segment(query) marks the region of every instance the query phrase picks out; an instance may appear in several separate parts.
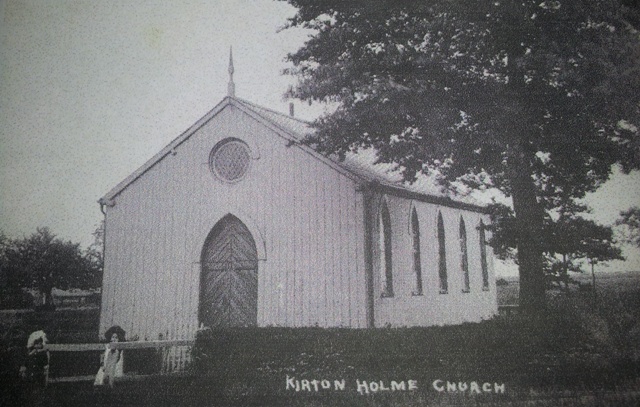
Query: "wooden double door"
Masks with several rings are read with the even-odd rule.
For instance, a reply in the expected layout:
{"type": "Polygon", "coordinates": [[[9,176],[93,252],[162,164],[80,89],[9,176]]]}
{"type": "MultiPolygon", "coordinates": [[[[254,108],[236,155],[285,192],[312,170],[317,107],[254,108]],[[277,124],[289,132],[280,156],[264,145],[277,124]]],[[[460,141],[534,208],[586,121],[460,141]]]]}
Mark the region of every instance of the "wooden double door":
{"type": "Polygon", "coordinates": [[[258,265],[256,245],[252,236],[245,224],[233,215],[227,215],[216,224],[207,238],[202,252],[201,265],[201,281],[199,309],[199,321],[210,328],[257,326],[258,276],[258,265]]]}

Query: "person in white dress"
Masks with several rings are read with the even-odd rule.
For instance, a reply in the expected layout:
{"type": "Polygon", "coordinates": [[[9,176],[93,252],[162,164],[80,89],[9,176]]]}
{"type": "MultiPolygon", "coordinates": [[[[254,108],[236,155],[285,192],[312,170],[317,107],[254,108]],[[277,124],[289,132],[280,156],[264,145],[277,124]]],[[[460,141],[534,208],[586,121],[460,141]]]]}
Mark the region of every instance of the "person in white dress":
{"type": "Polygon", "coordinates": [[[105,347],[105,351],[101,358],[102,360],[101,366],[95,378],[94,385],[100,385],[109,384],[112,388],[114,381],[114,379],[123,376],[124,354],[122,350],[112,349],[110,345],[112,343],[123,342],[125,339],[125,332],[120,326],[111,326],[105,333],[105,337],[108,342],[105,347]]]}

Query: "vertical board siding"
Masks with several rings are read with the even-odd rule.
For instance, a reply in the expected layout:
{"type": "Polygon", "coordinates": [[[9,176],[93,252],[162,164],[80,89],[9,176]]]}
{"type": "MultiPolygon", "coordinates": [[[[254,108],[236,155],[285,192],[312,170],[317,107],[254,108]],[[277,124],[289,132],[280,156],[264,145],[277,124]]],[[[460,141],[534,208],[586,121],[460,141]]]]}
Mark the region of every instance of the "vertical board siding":
{"type": "MultiPolygon", "coordinates": [[[[337,305],[335,302],[334,290],[337,271],[337,267],[335,255],[334,245],[325,244],[325,257],[327,260],[327,265],[324,270],[326,275],[325,279],[325,290],[326,294],[325,298],[326,320],[328,325],[332,325],[335,320],[336,322],[337,305]]],[[[334,225],[337,219],[334,202],[335,195],[331,192],[335,184],[336,175],[331,174],[329,178],[329,186],[324,192],[324,207],[323,211],[325,215],[325,219],[324,236],[336,236],[336,231],[334,225]]]]}
{"type": "MultiPolygon", "coordinates": [[[[144,200],[143,212],[157,214],[144,220],[143,231],[147,236],[153,236],[152,239],[144,239],[142,243],[145,251],[154,260],[150,262],[143,262],[141,257],[137,257],[135,273],[137,277],[136,286],[137,290],[136,299],[136,305],[134,310],[136,323],[142,326],[140,338],[146,340],[158,339],[150,334],[153,322],[162,317],[163,310],[156,307],[157,300],[156,290],[158,283],[158,269],[162,261],[157,249],[162,246],[162,235],[169,226],[158,228],[154,228],[161,212],[158,200],[157,185],[163,172],[161,167],[156,167],[151,170],[150,184],[147,193],[148,199],[144,200]],[[146,318],[145,315],[154,315],[154,318],[146,318]]],[[[162,220],[166,223],[166,214],[162,220]]]]}
{"type": "MultiPolygon", "coordinates": [[[[297,302],[301,318],[298,326],[306,326],[310,325],[310,310],[313,300],[310,294],[310,265],[309,261],[310,249],[309,251],[310,237],[308,232],[309,218],[309,212],[310,208],[308,199],[309,177],[309,170],[305,171],[296,171],[297,181],[296,187],[297,191],[296,196],[298,197],[297,201],[296,212],[298,213],[296,227],[299,232],[296,244],[297,248],[295,257],[296,263],[296,269],[299,277],[299,288],[297,302]]],[[[295,168],[309,167],[309,164],[303,154],[295,154],[295,168]]]]}
{"type": "Polygon", "coordinates": [[[367,326],[366,320],[367,310],[366,279],[365,260],[366,256],[364,252],[364,217],[365,215],[363,194],[353,191],[354,200],[352,210],[355,227],[352,231],[352,244],[356,252],[356,260],[358,264],[362,265],[351,277],[350,295],[352,311],[352,320],[350,326],[354,327],[363,328],[367,326]]]}
{"type": "MultiPolygon", "coordinates": [[[[244,222],[253,222],[262,236],[253,236],[257,245],[266,244],[266,260],[259,259],[258,322],[260,326],[364,326],[365,290],[363,255],[355,252],[363,247],[363,232],[355,229],[363,226],[362,209],[355,183],[296,146],[287,147],[285,141],[259,122],[231,106],[221,112],[178,148],[175,155],[168,155],[115,197],[116,206],[107,208],[109,237],[106,250],[104,294],[101,321],[102,331],[112,324],[121,324],[129,336],[141,339],[176,339],[193,338],[197,328],[200,276],[200,255],[204,240],[217,221],[230,211],[244,222]],[[253,158],[246,178],[235,184],[227,184],[215,179],[207,165],[209,152],[217,142],[230,136],[244,140],[260,158],[253,158]]],[[[184,356],[179,351],[171,364],[172,368],[183,363],[184,356]]]]}
{"type": "MultiPolygon", "coordinates": [[[[338,282],[341,294],[344,292],[349,293],[349,283],[348,279],[350,273],[346,272],[348,269],[348,259],[354,255],[349,252],[349,245],[350,235],[347,223],[348,216],[350,215],[348,210],[350,205],[348,192],[348,186],[345,178],[341,178],[338,182],[338,190],[339,204],[338,206],[340,230],[338,235],[340,256],[339,254],[339,265],[338,282]]],[[[345,326],[348,322],[348,317],[349,309],[347,301],[348,295],[338,295],[338,309],[340,312],[339,320],[335,322],[339,326],[345,326]]]]}
{"type": "MultiPolygon", "coordinates": [[[[382,199],[380,198],[374,211],[373,252],[375,326],[420,326],[453,324],[478,321],[490,318],[497,313],[497,300],[495,292],[495,277],[490,266],[490,291],[483,291],[479,257],[480,253],[476,227],[482,217],[487,224],[487,217],[478,213],[416,201],[412,203],[405,199],[389,196],[386,197],[392,221],[394,297],[381,298],[382,283],[380,273],[379,226],[377,220],[382,199]],[[410,214],[413,206],[416,210],[420,226],[420,236],[421,266],[423,282],[423,295],[417,296],[412,295],[415,277],[412,260],[412,245],[410,233],[410,214]],[[442,213],[445,229],[448,290],[447,294],[439,294],[437,227],[437,219],[438,211],[442,213]],[[468,256],[470,276],[470,293],[463,293],[463,277],[460,260],[459,221],[462,215],[467,225],[468,256]]],[[[493,258],[489,251],[488,258],[493,258]]]]}
{"type": "MultiPolygon", "coordinates": [[[[490,290],[483,292],[476,227],[480,220],[480,214],[414,201],[420,224],[423,296],[411,296],[414,280],[409,222],[412,203],[405,198],[388,197],[392,227],[394,298],[381,298],[377,211],[374,203],[371,220],[365,220],[365,200],[354,181],[315,158],[298,146],[292,146],[262,123],[232,106],[228,106],[183,143],[115,197],[115,206],[107,208],[107,235],[102,307],[100,328],[102,332],[115,323],[124,327],[128,337],[153,340],[162,334],[165,339],[192,339],[197,328],[200,287],[200,255],[206,236],[224,215],[231,212],[251,228],[256,245],[264,245],[266,260],[261,258],[258,263],[258,326],[367,326],[367,304],[364,229],[367,221],[373,221],[372,265],[375,325],[429,325],[478,320],[492,315],[496,309],[493,256],[488,255],[490,290]],[[229,185],[217,179],[208,169],[209,151],[225,137],[236,137],[246,142],[254,153],[248,174],[239,182],[229,185]],[[446,229],[449,294],[438,293],[436,221],[438,210],[442,211],[446,229]],[[471,292],[463,295],[459,262],[458,222],[462,214],[467,225],[471,292]]],[[[185,350],[177,350],[170,365],[172,369],[181,367],[187,355],[185,350]]]]}
{"type": "MultiPolygon", "coordinates": [[[[353,212],[353,205],[355,201],[354,191],[350,187],[347,179],[341,178],[339,184],[339,193],[340,201],[339,208],[340,216],[339,220],[340,226],[340,284],[342,288],[342,292],[348,295],[339,295],[339,308],[341,312],[338,326],[351,326],[350,320],[351,310],[351,302],[349,296],[351,292],[352,279],[355,273],[348,271],[350,261],[357,261],[357,254],[352,241],[354,237],[350,221],[356,216],[353,212]]],[[[364,280],[361,285],[364,290],[364,280]]]]}
{"type": "MultiPolygon", "coordinates": [[[[269,199],[271,218],[265,214],[265,223],[269,232],[267,237],[268,245],[268,253],[267,257],[271,267],[262,267],[262,269],[269,269],[274,278],[274,282],[277,295],[275,306],[277,311],[272,325],[286,325],[286,298],[287,278],[288,274],[286,264],[283,260],[282,256],[273,255],[282,251],[286,247],[286,243],[283,239],[282,234],[274,233],[276,226],[286,221],[287,217],[284,209],[278,205],[275,199],[269,199]]],[[[273,165],[269,165],[269,177],[273,182],[269,183],[267,193],[272,197],[278,196],[280,192],[277,188],[282,182],[282,173],[273,165]]],[[[279,160],[278,151],[274,142],[268,146],[268,158],[265,159],[279,160]]],[[[267,325],[265,317],[261,322],[262,325],[267,325]]],[[[265,287],[265,296],[269,290],[265,287]]]]}
{"type": "MultiPolygon", "coordinates": [[[[341,305],[339,297],[335,295],[336,287],[340,285],[340,277],[341,265],[340,256],[341,242],[336,240],[336,244],[331,246],[331,258],[332,263],[331,278],[329,282],[330,286],[329,298],[330,298],[331,321],[335,324],[340,324],[341,305]]],[[[332,228],[330,236],[336,238],[340,232],[340,210],[339,205],[340,199],[339,192],[334,191],[339,184],[339,175],[332,175],[331,186],[328,192],[332,195],[329,203],[331,210],[331,226],[332,228]]]]}
{"type": "MultiPolygon", "coordinates": [[[[287,187],[295,184],[295,171],[282,171],[278,169],[283,176],[282,181],[278,186],[278,190],[282,191],[282,194],[274,195],[281,205],[286,204],[281,207],[286,216],[285,220],[281,225],[276,225],[277,229],[273,232],[285,232],[281,235],[287,237],[286,242],[283,246],[284,251],[288,252],[288,256],[282,256],[286,265],[287,282],[286,309],[286,315],[285,322],[287,326],[297,326],[296,315],[296,288],[295,267],[296,237],[294,225],[296,221],[295,198],[292,188],[287,187]],[[288,230],[282,230],[282,225],[287,225],[288,230]]],[[[290,151],[285,151],[279,150],[278,158],[280,162],[283,162],[290,151]]],[[[278,255],[274,252],[274,256],[278,255]]]]}
{"type": "MultiPolygon", "coordinates": [[[[307,325],[315,323],[320,324],[318,311],[319,303],[317,296],[316,298],[319,273],[317,269],[318,264],[317,257],[317,243],[318,237],[315,226],[317,221],[317,209],[307,212],[305,227],[307,236],[304,240],[308,242],[307,248],[304,259],[308,277],[307,282],[308,289],[307,290],[308,299],[305,303],[309,309],[307,325]]],[[[307,165],[313,170],[305,172],[305,184],[308,186],[305,194],[305,206],[309,208],[316,207],[317,201],[312,198],[317,198],[314,180],[316,178],[313,174],[317,168],[314,162],[307,161],[307,165]]]]}
{"type": "MultiPolygon", "coordinates": [[[[319,321],[322,326],[328,326],[330,320],[328,316],[328,307],[327,296],[330,291],[327,286],[329,273],[328,267],[329,263],[327,257],[327,246],[323,240],[326,235],[326,230],[325,228],[327,216],[326,197],[323,183],[317,180],[315,181],[315,192],[317,201],[317,205],[315,229],[317,236],[317,246],[318,262],[316,265],[316,273],[318,277],[317,282],[317,293],[319,302],[319,306],[323,311],[320,316],[319,321]]],[[[316,166],[323,165],[317,161],[316,166]]]]}

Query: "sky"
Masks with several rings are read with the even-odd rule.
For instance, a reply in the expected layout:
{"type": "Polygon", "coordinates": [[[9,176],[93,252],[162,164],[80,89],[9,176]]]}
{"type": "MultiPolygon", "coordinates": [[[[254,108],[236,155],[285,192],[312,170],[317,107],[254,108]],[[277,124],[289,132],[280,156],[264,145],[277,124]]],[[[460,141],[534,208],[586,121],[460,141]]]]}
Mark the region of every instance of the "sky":
{"type": "MultiPolygon", "coordinates": [[[[93,232],[102,218],[97,200],[210,110],[227,94],[229,48],[233,46],[235,95],[286,114],[289,102],[281,96],[296,79],[280,74],[287,65],[283,58],[303,44],[309,33],[298,29],[278,31],[296,11],[286,3],[267,0],[168,1],[123,1],[67,0],[45,1],[0,0],[0,230],[10,237],[28,236],[41,226],[47,226],[59,237],[86,245],[91,244],[93,232]]],[[[618,176],[589,199],[596,219],[605,223],[612,223],[620,211],[640,202],[640,175],[618,176]]],[[[628,261],[615,267],[640,271],[640,253],[627,250],[628,261]]],[[[320,109],[296,102],[296,116],[312,120],[320,109]]]]}
{"type": "MultiPolygon", "coordinates": [[[[266,0],[236,0],[179,2],[167,1],[32,1],[0,0],[0,166],[0,229],[10,236],[30,234],[39,226],[49,226],[58,236],[89,244],[92,233],[102,217],[97,200],[222,100],[227,91],[229,50],[233,45],[236,96],[288,113],[288,102],[281,96],[295,79],[281,75],[286,54],[296,50],[307,36],[299,30],[277,31],[296,10],[285,3],[266,0]]],[[[298,104],[296,115],[302,117],[306,106],[298,104]]]]}

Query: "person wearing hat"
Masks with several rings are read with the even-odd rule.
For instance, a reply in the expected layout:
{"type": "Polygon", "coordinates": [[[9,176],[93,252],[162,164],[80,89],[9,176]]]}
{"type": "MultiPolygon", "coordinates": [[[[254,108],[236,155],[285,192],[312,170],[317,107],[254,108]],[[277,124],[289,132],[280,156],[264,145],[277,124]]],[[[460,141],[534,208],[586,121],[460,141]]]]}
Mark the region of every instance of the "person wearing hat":
{"type": "Polygon", "coordinates": [[[36,384],[45,385],[48,373],[50,356],[48,351],[44,350],[44,347],[48,342],[46,334],[42,329],[31,333],[27,341],[27,352],[26,361],[24,369],[24,374],[27,380],[36,384]]]}
{"type": "Polygon", "coordinates": [[[118,349],[112,349],[110,344],[125,341],[125,331],[119,326],[111,326],[105,333],[105,338],[108,342],[104,353],[102,357],[102,362],[93,385],[103,385],[106,383],[113,387],[114,378],[123,376],[124,353],[118,349]]]}

